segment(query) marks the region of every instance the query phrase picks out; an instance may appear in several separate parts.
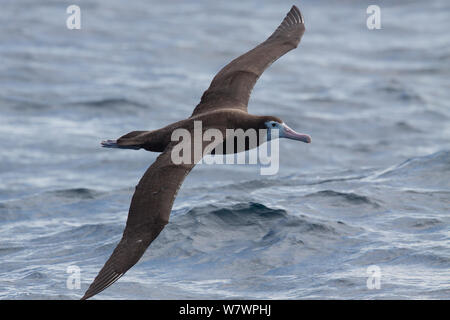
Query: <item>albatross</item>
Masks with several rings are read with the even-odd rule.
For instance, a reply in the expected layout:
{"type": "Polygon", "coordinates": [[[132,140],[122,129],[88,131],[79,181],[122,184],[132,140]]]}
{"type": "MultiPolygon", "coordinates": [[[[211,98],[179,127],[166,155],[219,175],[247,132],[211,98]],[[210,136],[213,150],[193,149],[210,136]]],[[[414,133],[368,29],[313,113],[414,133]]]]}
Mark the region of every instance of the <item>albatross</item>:
{"type": "MultiPolygon", "coordinates": [[[[304,20],[299,9],[294,4],[278,27],[266,40],[251,50],[235,59],[221,69],[213,79],[209,87],[203,94],[200,101],[189,118],[179,121],[157,130],[147,131],[133,131],[115,140],[102,141],[102,147],[125,149],[144,149],[148,151],[161,153],[145,173],[137,185],[131,201],[127,220],[123,235],[117,246],[81,299],[87,299],[99,293],[114,283],[137,263],[151,243],[160,233],[168,222],[174,200],[183,181],[199,160],[199,158],[180,163],[173,161],[172,152],[177,144],[171,138],[174,130],[183,129],[193,133],[195,121],[202,121],[202,130],[215,129],[223,133],[222,140],[216,139],[208,149],[210,154],[214,153],[227,140],[227,129],[246,129],[264,130],[268,133],[266,139],[258,139],[255,147],[271,139],[273,130],[277,130],[277,137],[291,139],[311,143],[310,135],[297,133],[277,117],[252,115],[248,113],[247,107],[251,92],[258,78],[272,63],[289,51],[297,47],[305,30],[304,20]]],[[[227,150],[223,153],[235,153],[243,150],[227,150]]],[[[201,143],[202,150],[206,152],[206,144],[201,143]]],[[[246,150],[254,147],[246,145],[246,150]]]]}

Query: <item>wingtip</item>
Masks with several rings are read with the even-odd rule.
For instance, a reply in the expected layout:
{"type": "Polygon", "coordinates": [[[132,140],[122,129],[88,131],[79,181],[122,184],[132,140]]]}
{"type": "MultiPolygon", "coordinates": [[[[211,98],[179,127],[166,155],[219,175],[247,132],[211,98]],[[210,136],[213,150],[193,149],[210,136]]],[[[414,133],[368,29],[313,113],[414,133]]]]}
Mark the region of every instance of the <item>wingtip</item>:
{"type": "Polygon", "coordinates": [[[97,293],[91,291],[92,288],[91,287],[89,288],[88,289],[80,299],[81,300],[86,300],[97,294],[99,292],[95,292],[97,293]]]}
{"type": "Polygon", "coordinates": [[[108,268],[106,269],[102,269],[88,289],[80,300],[86,300],[98,294],[103,291],[114,283],[120,278],[122,277],[124,273],[111,272],[109,271],[105,274],[102,273],[103,270],[108,270],[108,268]]]}
{"type": "Polygon", "coordinates": [[[300,23],[304,24],[304,19],[300,10],[296,5],[292,5],[291,9],[289,13],[293,13],[296,17],[298,17],[300,23]]]}
{"type": "MultiPolygon", "coordinates": [[[[94,296],[102,291],[104,290],[102,290],[98,292],[89,292],[89,288],[82,297],[81,296],[80,301],[85,300],[87,300],[94,296]]],[[[106,289],[105,287],[104,289],[106,289]]]]}
{"type": "Polygon", "coordinates": [[[89,288],[80,299],[80,301],[82,300],[86,300],[93,296],[93,295],[89,293],[89,288]]]}

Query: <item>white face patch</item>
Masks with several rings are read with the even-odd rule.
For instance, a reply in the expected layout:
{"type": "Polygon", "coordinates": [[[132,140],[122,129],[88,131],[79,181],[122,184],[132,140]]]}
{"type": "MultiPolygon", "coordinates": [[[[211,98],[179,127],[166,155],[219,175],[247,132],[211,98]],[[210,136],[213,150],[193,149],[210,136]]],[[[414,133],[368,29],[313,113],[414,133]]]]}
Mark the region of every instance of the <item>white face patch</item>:
{"type": "Polygon", "coordinates": [[[277,138],[283,138],[284,136],[284,123],[280,123],[275,121],[269,121],[265,123],[265,124],[268,130],[267,133],[267,140],[269,141],[274,139],[276,135],[276,139],[277,138]],[[275,133],[276,130],[276,134],[275,133]]]}

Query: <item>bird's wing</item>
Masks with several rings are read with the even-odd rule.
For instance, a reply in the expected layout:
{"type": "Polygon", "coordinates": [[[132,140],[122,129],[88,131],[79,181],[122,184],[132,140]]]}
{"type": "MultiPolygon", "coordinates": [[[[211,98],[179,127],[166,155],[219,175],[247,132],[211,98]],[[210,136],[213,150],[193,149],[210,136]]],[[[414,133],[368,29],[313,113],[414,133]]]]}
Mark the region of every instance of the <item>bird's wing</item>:
{"type": "MultiPolygon", "coordinates": [[[[169,220],[171,210],[176,194],[185,178],[201,158],[194,157],[194,143],[191,147],[191,162],[186,164],[175,164],[172,160],[172,151],[177,144],[172,142],[147,170],[137,185],[131,203],[125,229],[121,240],[82,298],[82,300],[92,297],[105,289],[116,281],[139,260],[153,240],[157,237],[169,220]]],[[[203,152],[211,151],[214,147],[223,142],[220,136],[211,142],[203,142],[203,152]]],[[[224,138],[225,128],[221,129],[224,138]]]]}
{"type": "Polygon", "coordinates": [[[293,6],[275,32],[265,41],[253,49],[235,59],[223,68],[219,72],[214,78],[209,87],[204,93],[199,104],[195,108],[192,116],[220,108],[236,108],[247,112],[247,106],[251,92],[256,82],[266,68],[283,55],[289,51],[297,47],[305,30],[304,21],[299,9],[295,6],[293,6]]]}

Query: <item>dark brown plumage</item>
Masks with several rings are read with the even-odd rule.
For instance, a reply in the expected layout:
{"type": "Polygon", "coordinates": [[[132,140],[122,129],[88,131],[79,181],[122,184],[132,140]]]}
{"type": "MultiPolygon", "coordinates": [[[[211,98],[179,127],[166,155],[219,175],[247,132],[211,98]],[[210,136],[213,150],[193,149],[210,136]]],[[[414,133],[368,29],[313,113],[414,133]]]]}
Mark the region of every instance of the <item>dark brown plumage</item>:
{"type": "MultiPolygon", "coordinates": [[[[149,131],[133,131],[121,137],[116,141],[110,140],[103,142],[103,146],[136,149],[143,148],[150,151],[162,152],[152,165],[148,168],[137,186],[131,202],[127,222],[122,238],[116,248],[82,298],[87,299],[99,293],[116,281],[139,260],[153,240],[157,237],[167,223],[176,194],[184,179],[195,166],[195,161],[191,164],[173,164],[170,154],[174,144],[171,140],[173,129],[184,128],[192,132],[194,120],[202,121],[203,129],[215,128],[222,131],[224,138],[226,128],[262,129],[268,120],[283,124],[279,118],[268,116],[255,116],[247,113],[247,106],[251,92],[257,80],[267,67],[287,52],[297,47],[305,30],[303,18],[298,8],[293,6],[280,25],[268,39],[253,49],[237,58],[223,68],[214,78],[190,117],[157,130],[149,131]]],[[[289,138],[310,142],[309,136],[296,134],[301,138],[289,138]]],[[[217,146],[225,140],[215,142],[217,146]]]]}

